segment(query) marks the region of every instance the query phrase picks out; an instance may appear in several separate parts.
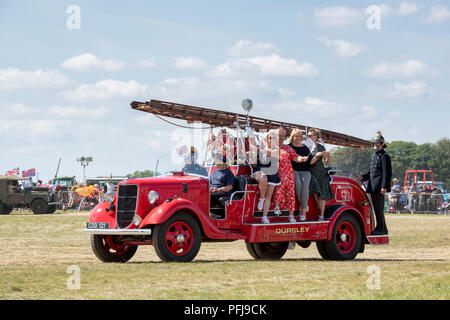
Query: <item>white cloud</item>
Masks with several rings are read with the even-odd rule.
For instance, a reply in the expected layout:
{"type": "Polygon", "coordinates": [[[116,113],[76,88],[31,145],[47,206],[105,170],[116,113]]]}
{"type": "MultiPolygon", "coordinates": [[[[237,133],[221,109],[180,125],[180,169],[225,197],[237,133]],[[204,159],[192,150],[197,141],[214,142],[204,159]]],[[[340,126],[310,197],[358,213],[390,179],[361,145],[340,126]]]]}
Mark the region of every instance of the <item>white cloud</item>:
{"type": "Polygon", "coordinates": [[[245,40],[239,40],[228,50],[229,56],[247,56],[264,55],[276,51],[275,46],[270,43],[265,43],[261,42],[257,43],[245,40]]]}
{"type": "Polygon", "coordinates": [[[115,71],[124,69],[126,64],[123,62],[112,59],[101,59],[90,53],[84,53],[86,54],[79,55],[66,60],[61,64],[61,67],[69,70],[86,72],[87,71],[115,71]]]}
{"type": "Polygon", "coordinates": [[[366,69],[364,73],[369,77],[386,78],[405,78],[425,75],[428,74],[435,74],[430,68],[420,61],[411,59],[407,61],[402,63],[396,63],[382,62],[366,69]]]}
{"type": "Polygon", "coordinates": [[[395,9],[386,4],[382,4],[379,6],[381,9],[381,14],[384,16],[394,15],[401,16],[405,16],[414,14],[418,12],[419,10],[417,5],[413,3],[406,2],[402,2],[397,9],[395,9]]]}
{"type": "Polygon", "coordinates": [[[88,100],[92,99],[97,100],[104,100],[111,99],[119,97],[135,97],[142,94],[147,90],[147,86],[141,84],[134,80],[127,81],[121,81],[110,79],[99,81],[93,84],[84,84],[79,86],[73,91],[66,92],[66,98],[80,101],[81,100],[88,100]]]}
{"type": "Polygon", "coordinates": [[[402,2],[399,7],[396,13],[399,15],[409,15],[417,13],[418,11],[419,10],[417,5],[413,3],[403,2],[402,2]]]}
{"type": "Polygon", "coordinates": [[[388,93],[388,97],[399,98],[419,98],[427,96],[433,93],[432,91],[425,82],[421,81],[412,81],[407,83],[401,82],[395,82],[392,89],[388,93]]]}
{"type": "Polygon", "coordinates": [[[280,76],[317,76],[319,73],[318,69],[314,67],[314,65],[308,62],[299,63],[294,59],[286,59],[281,57],[277,54],[273,54],[268,56],[258,56],[249,58],[245,58],[244,61],[254,65],[258,66],[260,71],[263,75],[280,76]]]}
{"type": "Polygon", "coordinates": [[[332,40],[325,38],[320,38],[319,41],[321,42],[327,47],[334,49],[334,50],[338,56],[345,58],[352,57],[357,55],[361,53],[362,49],[363,48],[359,45],[348,42],[341,39],[332,40]]]}
{"type": "Polygon", "coordinates": [[[100,106],[95,108],[80,107],[70,106],[53,106],[49,108],[50,112],[64,118],[72,118],[76,117],[93,118],[99,118],[103,116],[107,113],[108,109],[104,106],[100,106]]]}
{"type": "Polygon", "coordinates": [[[197,70],[205,68],[207,64],[203,59],[195,57],[176,57],[175,59],[174,57],[174,62],[175,68],[180,69],[186,69],[197,70]]]}
{"type": "Polygon", "coordinates": [[[446,9],[448,8],[444,6],[433,6],[431,9],[429,14],[426,20],[427,22],[434,23],[440,22],[446,20],[450,18],[450,10],[446,9]]]}
{"type": "Polygon", "coordinates": [[[332,7],[326,7],[314,10],[314,15],[316,19],[316,24],[321,27],[342,26],[350,25],[359,22],[363,21],[365,16],[365,11],[363,10],[348,7],[340,6],[336,6],[332,7]]]}
{"type": "Polygon", "coordinates": [[[39,69],[34,71],[23,71],[16,68],[10,68],[6,69],[0,69],[0,90],[24,89],[33,88],[39,88],[52,87],[59,86],[66,83],[67,79],[60,71],[54,70],[48,70],[44,71],[39,69]]]}
{"type": "Polygon", "coordinates": [[[10,104],[9,109],[12,113],[12,114],[19,115],[28,115],[35,114],[40,112],[40,108],[29,106],[26,105],[21,103],[17,103],[12,105],[11,106],[10,104]]]}

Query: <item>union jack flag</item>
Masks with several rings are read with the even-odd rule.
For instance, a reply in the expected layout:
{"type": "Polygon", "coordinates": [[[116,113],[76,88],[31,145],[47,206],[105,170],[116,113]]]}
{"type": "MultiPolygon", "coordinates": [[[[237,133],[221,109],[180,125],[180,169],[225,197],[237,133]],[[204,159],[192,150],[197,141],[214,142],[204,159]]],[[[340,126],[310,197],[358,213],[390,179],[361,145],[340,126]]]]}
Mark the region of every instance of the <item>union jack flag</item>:
{"type": "Polygon", "coordinates": [[[14,169],[13,169],[6,172],[6,175],[10,176],[17,175],[15,176],[20,176],[20,172],[21,173],[19,169],[19,167],[14,169]]]}

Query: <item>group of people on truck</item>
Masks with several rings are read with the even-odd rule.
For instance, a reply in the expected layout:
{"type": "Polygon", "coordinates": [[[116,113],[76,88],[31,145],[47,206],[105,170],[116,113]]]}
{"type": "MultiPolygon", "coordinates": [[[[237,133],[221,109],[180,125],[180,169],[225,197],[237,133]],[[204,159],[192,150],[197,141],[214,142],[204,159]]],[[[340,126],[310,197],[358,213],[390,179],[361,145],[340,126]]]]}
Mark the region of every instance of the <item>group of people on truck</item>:
{"type": "Polygon", "coordinates": [[[328,173],[324,166],[324,159],[329,162],[329,154],[320,142],[320,131],[313,129],[308,130],[307,136],[313,143],[308,147],[303,139],[303,135],[300,129],[292,130],[289,139],[289,144],[285,144],[286,134],[283,128],[269,130],[266,138],[266,142],[259,151],[257,157],[257,162],[254,168],[253,178],[259,182],[260,196],[258,202],[257,209],[262,211],[262,223],[269,224],[268,212],[273,197],[274,204],[274,215],[281,215],[281,209],[289,210],[289,221],[293,223],[297,222],[294,216],[296,197],[300,203],[300,221],[306,221],[306,213],[308,209],[309,194],[313,194],[319,209],[319,221],[324,219],[325,202],[335,197],[331,188],[328,173]]]}
{"type": "MultiPolygon", "coordinates": [[[[330,162],[330,157],[323,144],[320,131],[315,129],[310,129],[304,141],[301,129],[292,130],[289,139],[289,144],[285,144],[286,132],[283,128],[271,129],[260,142],[258,148],[251,148],[246,153],[249,159],[253,159],[257,161],[250,161],[253,173],[251,177],[255,179],[259,186],[260,195],[257,205],[257,210],[262,212],[262,223],[266,224],[270,223],[268,216],[270,205],[274,203],[274,215],[280,215],[282,210],[289,210],[289,221],[293,223],[297,222],[294,213],[297,198],[301,205],[299,221],[306,221],[306,213],[308,209],[309,194],[313,194],[320,212],[318,219],[323,221],[326,201],[333,199],[334,195],[330,185],[330,178],[323,162],[330,162]]],[[[210,184],[211,206],[219,205],[219,199],[231,195],[234,182],[234,176],[227,163],[227,152],[218,152],[215,159],[216,169],[210,176],[210,184]]],[[[193,173],[195,159],[191,159],[190,166],[186,165],[183,169],[184,172],[193,173]]],[[[226,133],[221,130],[221,134],[226,133]]]]}
{"type": "MultiPolygon", "coordinates": [[[[290,223],[297,223],[294,213],[297,198],[300,204],[300,213],[299,222],[307,221],[308,202],[309,196],[313,195],[319,210],[318,221],[324,220],[325,205],[327,201],[332,200],[335,196],[330,184],[331,179],[324,164],[330,162],[330,154],[326,150],[319,130],[312,128],[308,130],[306,138],[301,129],[292,129],[289,138],[289,143],[285,145],[286,131],[281,127],[277,129],[271,129],[258,144],[257,148],[245,148],[247,159],[257,159],[253,162],[249,161],[253,172],[251,177],[255,179],[259,186],[259,197],[256,210],[262,211],[262,224],[270,224],[268,213],[272,203],[274,203],[274,215],[280,215],[282,210],[288,210],[290,223]]],[[[388,233],[384,215],[384,196],[391,191],[391,179],[392,173],[390,156],[384,150],[387,146],[383,137],[379,131],[373,142],[375,153],[371,162],[370,171],[356,178],[360,182],[369,180],[366,191],[371,198],[374,208],[377,224],[373,234],[384,235],[388,233]]],[[[219,205],[221,197],[231,196],[235,177],[228,166],[227,159],[228,155],[225,148],[215,158],[216,170],[210,175],[210,186],[211,206],[219,205]]],[[[189,173],[197,173],[207,176],[207,170],[196,163],[196,150],[191,148],[190,157],[182,171],[189,173]]],[[[213,140],[226,142],[214,136],[213,140]]],[[[223,129],[219,134],[227,134],[223,129]]]]}

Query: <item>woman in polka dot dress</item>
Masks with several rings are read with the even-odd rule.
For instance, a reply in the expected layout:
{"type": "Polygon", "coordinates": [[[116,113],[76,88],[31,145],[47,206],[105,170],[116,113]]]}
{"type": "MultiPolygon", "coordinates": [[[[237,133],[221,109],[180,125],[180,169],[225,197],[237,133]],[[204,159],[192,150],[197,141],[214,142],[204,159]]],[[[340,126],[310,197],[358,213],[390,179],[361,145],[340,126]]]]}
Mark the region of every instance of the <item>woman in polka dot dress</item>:
{"type": "Polygon", "coordinates": [[[318,206],[320,212],[318,219],[320,221],[324,220],[324,214],[326,201],[328,201],[334,198],[334,194],[330,185],[328,173],[324,166],[323,161],[329,163],[330,161],[329,154],[323,145],[318,143],[321,134],[319,130],[314,129],[310,129],[308,136],[312,139],[316,146],[316,148],[311,153],[313,157],[311,161],[311,169],[310,194],[313,194],[318,206]]]}
{"type": "Polygon", "coordinates": [[[279,151],[279,169],[278,173],[282,184],[276,188],[274,199],[275,199],[275,204],[274,213],[278,215],[280,214],[280,205],[281,203],[281,208],[289,210],[289,222],[295,223],[296,221],[294,217],[295,203],[295,178],[291,162],[291,160],[297,162],[303,162],[307,160],[307,157],[302,157],[297,154],[292,147],[284,144],[285,138],[285,132],[281,127],[279,130],[279,142],[280,146],[279,151]]]}

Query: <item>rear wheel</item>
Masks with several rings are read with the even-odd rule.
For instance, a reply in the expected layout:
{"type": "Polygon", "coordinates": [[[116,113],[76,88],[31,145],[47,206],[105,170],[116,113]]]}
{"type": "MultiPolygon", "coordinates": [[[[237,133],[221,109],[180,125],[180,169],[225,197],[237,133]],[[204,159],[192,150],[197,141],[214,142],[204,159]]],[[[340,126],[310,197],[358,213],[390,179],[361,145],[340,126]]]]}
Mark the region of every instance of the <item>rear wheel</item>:
{"type": "Polygon", "coordinates": [[[181,212],[174,215],[162,224],[155,226],[152,239],[155,250],[160,259],[167,262],[188,262],[192,261],[200,250],[201,242],[201,231],[197,222],[193,217],[186,213],[181,212]]]}
{"type": "Polygon", "coordinates": [[[283,257],[286,252],[288,248],[289,242],[269,242],[267,243],[246,243],[247,249],[250,254],[254,259],[259,260],[279,260],[283,257]]]}
{"type": "Polygon", "coordinates": [[[137,250],[137,246],[126,245],[118,241],[118,236],[106,235],[91,235],[91,246],[95,255],[103,262],[125,262],[129,260],[133,257],[137,250]]]}
{"type": "Polygon", "coordinates": [[[13,208],[7,206],[2,203],[0,203],[0,215],[3,215],[10,214],[13,208]]]}
{"type": "Polygon", "coordinates": [[[48,211],[48,203],[42,199],[37,199],[32,202],[31,208],[34,214],[46,214],[48,211]]]}
{"type": "Polygon", "coordinates": [[[354,216],[348,213],[343,213],[337,220],[334,226],[331,240],[327,242],[317,242],[319,252],[324,259],[339,260],[350,260],[354,259],[360,250],[362,239],[360,225],[354,216]],[[321,249],[326,251],[321,253],[321,249]],[[322,245],[323,243],[323,248],[319,249],[322,245]]]}

